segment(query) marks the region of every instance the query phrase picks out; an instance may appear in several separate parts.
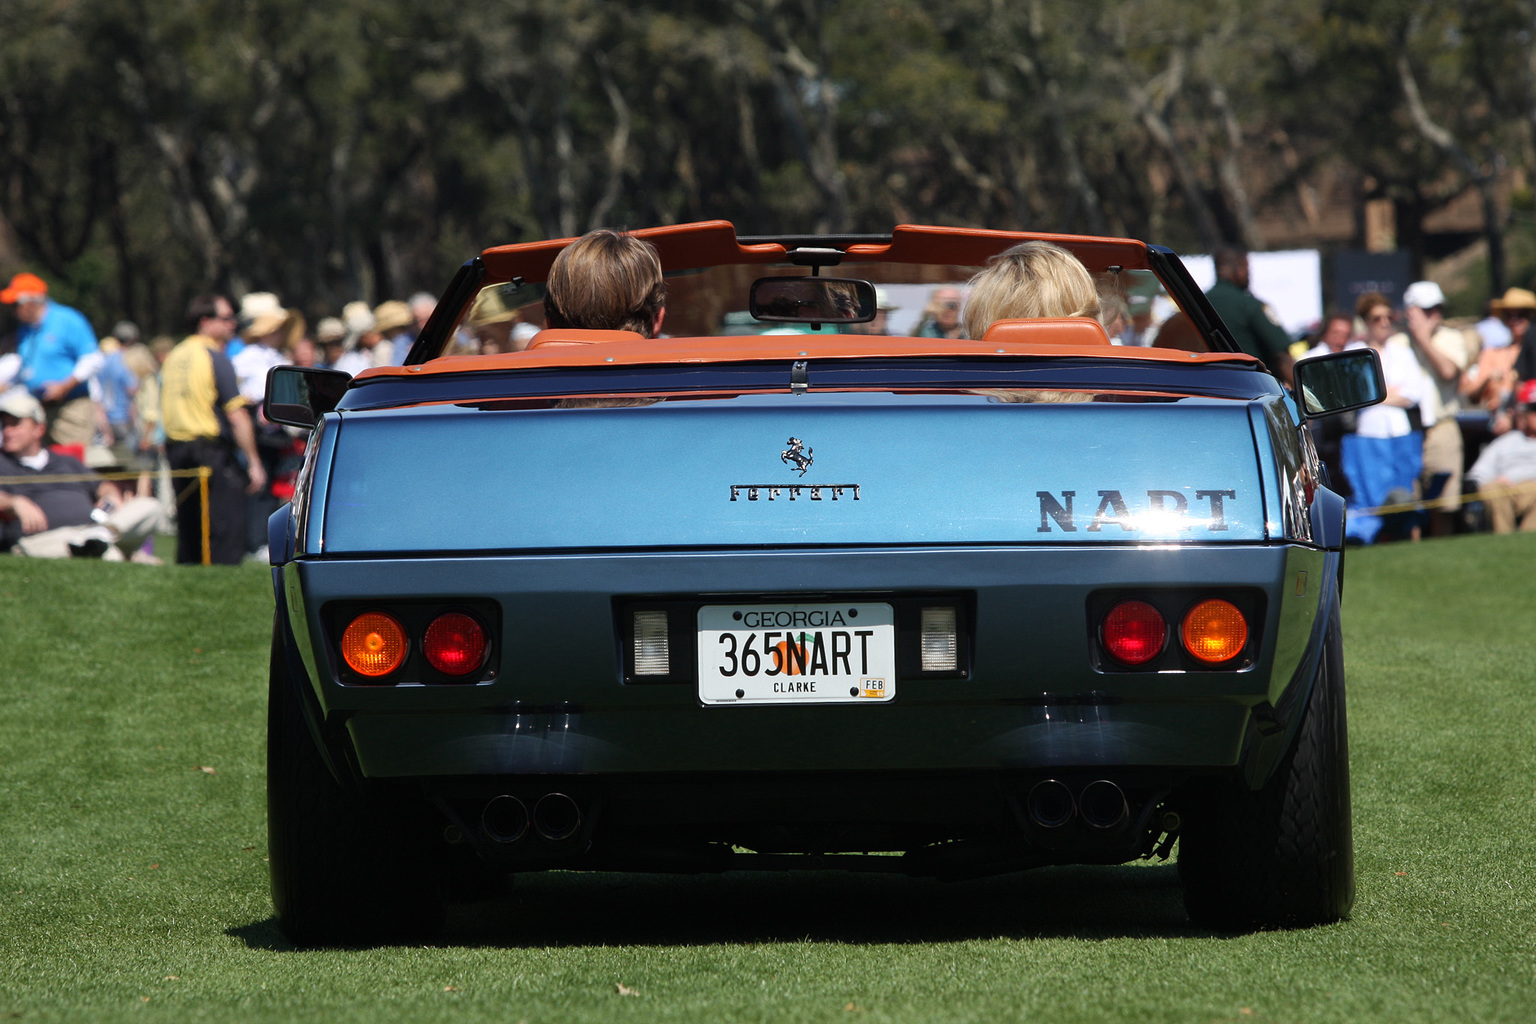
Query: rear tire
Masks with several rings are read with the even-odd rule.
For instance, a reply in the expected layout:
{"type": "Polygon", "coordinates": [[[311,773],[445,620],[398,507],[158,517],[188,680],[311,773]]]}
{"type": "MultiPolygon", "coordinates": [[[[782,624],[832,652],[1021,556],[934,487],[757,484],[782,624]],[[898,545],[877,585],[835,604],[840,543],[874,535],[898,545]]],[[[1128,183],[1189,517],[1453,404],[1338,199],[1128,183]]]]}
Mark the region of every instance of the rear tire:
{"type": "Polygon", "coordinates": [[[1292,746],[1262,790],[1251,791],[1239,783],[1211,794],[1192,805],[1179,845],[1178,866],[1188,914],[1196,924],[1223,930],[1300,927],[1334,922],[1347,917],[1354,901],[1354,875],[1343,657],[1338,611],[1335,603],[1320,668],[1292,746]]]}
{"type": "Polygon", "coordinates": [[[400,819],[399,808],[383,799],[345,792],[322,759],[304,719],[296,683],[289,678],[281,638],[275,626],[271,660],[268,733],[268,810],[271,883],[278,928],[297,946],[377,945],[428,938],[442,927],[444,904],[419,852],[400,819]]]}

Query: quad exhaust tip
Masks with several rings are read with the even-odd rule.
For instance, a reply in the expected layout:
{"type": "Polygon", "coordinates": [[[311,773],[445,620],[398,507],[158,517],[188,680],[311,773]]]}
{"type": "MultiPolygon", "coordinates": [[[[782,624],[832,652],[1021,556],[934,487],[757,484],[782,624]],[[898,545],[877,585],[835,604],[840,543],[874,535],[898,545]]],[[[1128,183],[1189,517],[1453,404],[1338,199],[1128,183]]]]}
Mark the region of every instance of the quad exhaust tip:
{"type": "Polygon", "coordinates": [[[546,794],[539,799],[535,805],[532,818],[533,825],[539,836],[548,841],[557,842],[572,838],[579,830],[582,823],[582,815],[580,807],[575,800],[566,794],[556,792],[546,794]]]}
{"type": "Polygon", "coordinates": [[[1062,781],[1049,779],[1037,783],[1029,792],[1026,803],[1029,816],[1032,822],[1043,829],[1057,829],[1067,824],[1074,815],[1076,808],[1072,792],[1062,781]]]}
{"type": "Polygon", "coordinates": [[[1125,821],[1129,814],[1129,808],[1123,792],[1118,785],[1107,780],[1097,780],[1085,786],[1078,800],[1078,809],[1083,819],[1090,827],[1102,830],[1113,828],[1125,821]]]}
{"type": "Polygon", "coordinates": [[[496,843],[505,844],[516,843],[526,835],[530,824],[530,816],[524,803],[516,797],[509,795],[500,795],[489,801],[483,810],[481,818],[481,827],[485,836],[496,843]]]}

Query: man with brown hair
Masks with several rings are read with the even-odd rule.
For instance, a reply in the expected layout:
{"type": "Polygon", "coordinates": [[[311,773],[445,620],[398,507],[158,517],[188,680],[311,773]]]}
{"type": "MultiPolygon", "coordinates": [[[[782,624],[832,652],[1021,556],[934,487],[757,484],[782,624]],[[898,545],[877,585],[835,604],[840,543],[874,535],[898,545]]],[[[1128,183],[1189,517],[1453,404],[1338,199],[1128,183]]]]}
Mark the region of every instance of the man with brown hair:
{"type": "Polygon", "coordinates": [[[574,241],[556,256],[547,280],[544,304],[546,327],[600,330],[626,330],[651,338],[658,337],[665,314],[665,287],[659,255],[653,245],[628,233],[599,228],[574,241]]]}

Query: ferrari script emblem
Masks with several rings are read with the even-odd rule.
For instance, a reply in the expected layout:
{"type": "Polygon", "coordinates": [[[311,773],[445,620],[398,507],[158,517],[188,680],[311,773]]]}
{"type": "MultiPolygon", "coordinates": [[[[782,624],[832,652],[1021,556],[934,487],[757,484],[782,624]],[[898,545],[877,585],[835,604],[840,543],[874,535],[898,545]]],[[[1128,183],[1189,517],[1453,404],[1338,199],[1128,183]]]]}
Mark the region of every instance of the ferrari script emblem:
{"type": "Polygon", "coordinates": [[[804,447],[804,442],[796,437],[790,437],[787,442],[789,447],[781,453],[781,462],[792,465],[799,470],[799,475],[803,477],[813,463],[812,450],[804,447]]]}

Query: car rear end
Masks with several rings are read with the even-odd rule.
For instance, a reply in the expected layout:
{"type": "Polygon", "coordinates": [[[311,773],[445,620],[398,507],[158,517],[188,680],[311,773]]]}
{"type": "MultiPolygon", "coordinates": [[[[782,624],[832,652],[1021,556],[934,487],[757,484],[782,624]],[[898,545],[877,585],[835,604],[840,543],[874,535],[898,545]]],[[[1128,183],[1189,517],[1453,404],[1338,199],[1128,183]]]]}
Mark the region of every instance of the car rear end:
{"type": "Polygon", "coordinates": [[[1338,555],[1316,534],[1289,404],[1266,376],[1246,372],[1243,387],[1186,389],[957,387],[977,380],[928,370],[923,387],[751,390],[722,384],[620,399],[594,375],[593,398],[470,400],[341,409],[320,426],[275,573],[286,656],[315,739],[347,785],[418,802],[436,852],[514,871],[553,867],[714,870],[735,866],[842,866],[956,877],[1058,862],[1119,862],[1166,850],[1180,830],[1186,794],[1214,779],[1260,787],[1291,742],[1333,610],[1338,555]]]}

